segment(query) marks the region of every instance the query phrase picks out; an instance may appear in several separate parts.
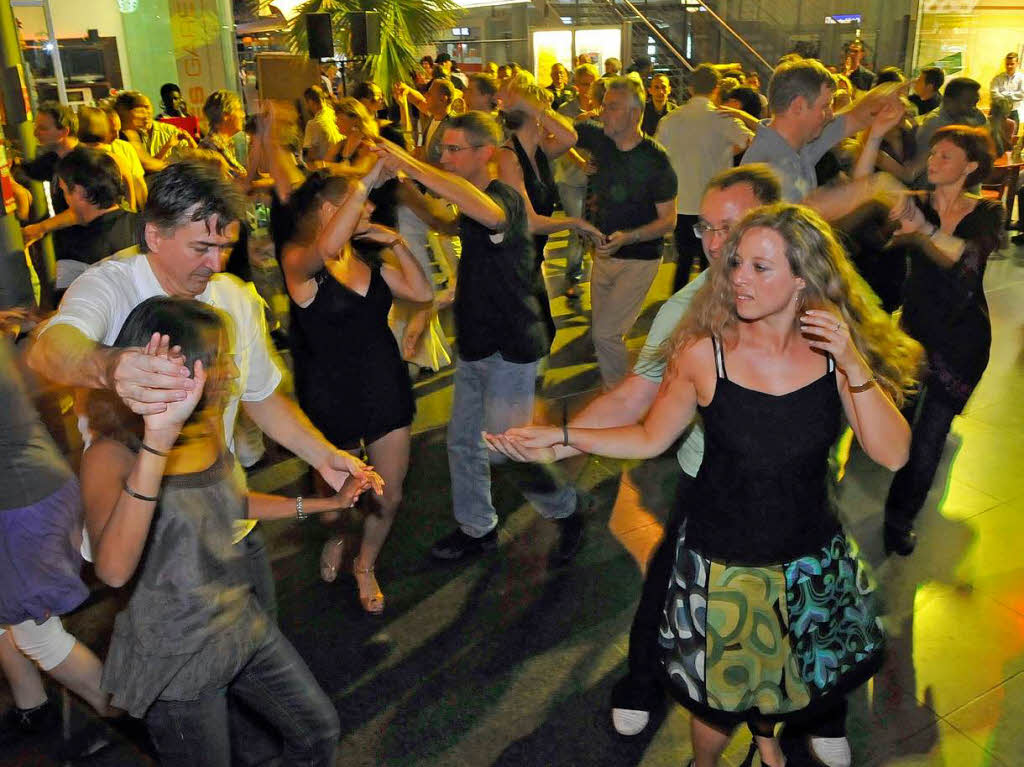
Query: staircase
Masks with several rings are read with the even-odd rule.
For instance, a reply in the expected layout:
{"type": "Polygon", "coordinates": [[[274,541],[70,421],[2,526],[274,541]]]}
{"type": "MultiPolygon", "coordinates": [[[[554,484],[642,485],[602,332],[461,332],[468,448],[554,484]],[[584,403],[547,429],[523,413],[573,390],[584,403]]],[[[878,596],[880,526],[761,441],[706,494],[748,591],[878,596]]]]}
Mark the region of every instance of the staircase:
{"type": "MultiPolygon", "coordinates": [[[[746,69],[757,69],[765,80],[770,75],[772,60],[762,55],[757,44],[747,39],[723,17],[716,13],[713,2],[698,0],[548,0],[548,8],[575,25],[630,25],[630,56],[646,56],[652,60],[656,71],[668,73],[677,83],[700,62],[738,62],[746,69]]],[[[746,27],[759,34],[758,38],[762,43],[776,44],[763,31],[771,28],[771,21],[766,19],[755,28],[746,27]]]]}

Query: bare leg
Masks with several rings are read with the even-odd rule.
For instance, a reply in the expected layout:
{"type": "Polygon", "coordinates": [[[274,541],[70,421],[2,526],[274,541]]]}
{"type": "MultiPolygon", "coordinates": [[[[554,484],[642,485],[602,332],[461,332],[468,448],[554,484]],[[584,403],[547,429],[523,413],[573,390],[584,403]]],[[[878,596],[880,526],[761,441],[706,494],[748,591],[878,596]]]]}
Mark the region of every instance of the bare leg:
{"type": "Polygon", "coordinates": [[[48,672],[54,679],[82,698],[101,716],[110,716],[113,712],[108,708],[109,697],[100,687],[102,665],[92,651],[80,642],[76,641],[74,646],[67,658],[48,672]]]}
{"type": "Polygon", "coordinates": [[[377,558],[391,528],[401,501],[404,481],[408,468],[411,433],[410,426],[390,432],[367,446],[369,462],[385,481],[384,495],[367,494],[367,512],[360,551],[354,563],[355,574],[364,608],[371,613],[383,608],[383,596],[377,598],[380,592],[373,569],[377,558]]]}
{"type": "Polygon", "coordinates": [[[47,697],[38,667],[17,648],[9,630],[0,635],[0,666],[8,680],[16,708],[24,710],[35,708],[47,702],[47,697]]]}
{"type": "Polygon", "coordinates": [[[695,716],[691,716],[691,735],[694,751],[694,767],[715,767],[728,742],[730,734],[722,732],[695,716]]]}

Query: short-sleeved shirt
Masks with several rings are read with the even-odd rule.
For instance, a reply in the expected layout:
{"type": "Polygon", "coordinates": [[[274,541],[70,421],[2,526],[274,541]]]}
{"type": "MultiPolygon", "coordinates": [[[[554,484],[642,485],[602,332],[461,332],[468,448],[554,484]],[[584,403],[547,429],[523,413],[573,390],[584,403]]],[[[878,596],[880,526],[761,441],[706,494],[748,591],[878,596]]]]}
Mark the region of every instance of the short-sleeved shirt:
{"type": "Polygon", "coordinates": [[[309,149],[308,157],[309,161],[321,161],[325,159],[330,149],[340,141],[342,137],[336,125],[334,110],[324,106],[320,112],[306,123],[303,141],[303,149],[309,149]]]}
{"type": "Polygon", "coordinates": [[[103,215],[88,223],[76,225],[54,232],[54,247],[58,270],[56,288],[65,289],[86,267],[126,249],[138,245],[137,214],[118,208],[103,215]],[[84,266],[68,271],[62,264],[71,261],[84,266]]]}
{"type": "Polygon", "coordinates": [[[667,101],[660,113],[656,108],[651,99],[647,99],[645,106],[641,125],[641,129],[644,134],[654,137],[661,119],[677,108],[677,104],[672,101],[667,101]]]}
{"type": "MultiPolygon", "coordinates": [[[[570,157],[570,153],[566,152],[557,158],[553,163],[555,179],[557,183],[575,187],[584,187],[588,185],[589,177],[570,157]]],[[[578,99],[578,97],[561,105],[557,110],[559,114],[574,121],[583,111],[578,99]]],[[[577,151],[581,148],[577,147],[577,151]]]]}
{"type": "MultiPolygon", "coordinates": [[[[42,332],[56,325],[70,325],[95,342],[108,346],[113,345],[126,318],[135,307],[148,298],[167,295],[157,279],[145,254],[104,260],[89,269],[70,286],[57,312],[42,332]]],[[[196,300],[224,311],[232,320],[230,329],[234,361],[239,372],[238,383],[225,407],[224,418],[225,437],[229,448],[233,448],[233,429],[240,401],[261,401],[273,394],[282,378],[268,336],[263,305],[253,286],[226,274],[216,274],[196,300]]]]}
{"type": "Polygon", "coordinates": [[[34,408],[17,370],[14,348],[7,339],[0,337],[0,477],[0,511],[21,508],[31,505],[56,492],[74,476],[34,408]]]}
{"type": "Polygon", "coordinates": [[[728,117],[717,109],[706,96],[694,96],[690,101],[667,114],[659,123],[656,139],[665,149],[677,176],[681,181],[676,200],[677,214],[696,215],[708,181],[717,174],[732,167],[734,146],[746,146],[753,134],[738,119],[728,117]]]}
{"type": "MultiPolygon", "coordinates": [[[[635,229],[647,225],[658,218],[656,204],[674,200],[677,192],[677,178],[664,148],[653,139],[645,135],[634,148],[622,152],[604,132],[600,124],[593,121],[577,123],[578,146],[591,152],[598,171],[591,177],[591,198],[588,202],[588,219],[605,234],[635,229]]],[[[619,259],[654,260],[661,256],[661,239],[657,238],[624,246],[614,254],[619,259]]]]}
{"type": "Polygon", "coordinates": [[[924,116],[940,106],[942,99],[941,95],[937,93],[931,98],[926,100],[914,93],[909,96],[909,101],[917,108],[918,116],[924,116]]]}
{"type": "Polygon", "coordinates": [[[56,152],[47,152],[38,155],[34,160],[22,164],[23,169],[33,180],[50,183],[50,195],[55,215],[68,209],[68,205],[57,181],[56,174],[56,166],[60,159],[56,152]]]}
{"type": "MultiPolygon", "coordinates": [[[[642,351],[633,369],[634,373],[652,382],[659,383],[663,380],[666,363],[662,356],[661,346],[669,339],[690,305],[695,295],[707,281],[708,270],[704,270],[692,281],[673,295],[662,305],[650,329],[642,351]]],[[[690,476],[695,477],[701,465],[704,451],[704,431],[698,416],[689,427],[677,452],[677,459],[683,472],[690,476]]]]}
{"type": "Polygon", "coordinates": [[[742,164],[767,163],[779,174],[782,188],[782,197],[786,202],[799,203],[818,187],[815,165],[826,153],[847,136],[846,116],[839,116],[825,126],[820,136],[802,147],[798,152],[776,131],[769,124],[770,120],[763,120],[757,129],[754,139],[742,158],[742,164]]]}
{"type": "Polygon", "coordinates": [[[528,221],[523,197],[512,187],[496,179],[490,182],[485,192],[505,212],[506,223],[502,231],[493,231],[463,213],[458,220],[462,249],[459,265],[454,310],[459,356],[469,362],[499,353],[506,361],[517,363],[534,362],[546,354],[550,343],[541,318],[541,309],[537,295],[533,242],[528,230],[528,221]]]}

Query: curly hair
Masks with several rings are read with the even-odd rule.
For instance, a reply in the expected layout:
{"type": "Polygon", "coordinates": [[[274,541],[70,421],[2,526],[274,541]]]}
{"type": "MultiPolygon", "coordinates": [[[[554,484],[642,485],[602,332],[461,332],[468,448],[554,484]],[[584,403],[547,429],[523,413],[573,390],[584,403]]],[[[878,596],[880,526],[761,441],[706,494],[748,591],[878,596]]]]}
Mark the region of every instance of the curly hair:
{"type": "Polygon", "coordinates": [[[786,246],[787,261],[793,273],[806,282],[800,297],[800,312],[811,308],[838,311],[849,328],[852,341],[872,371],[879,384],[899,406],[906,395],[916,390],[923,353],[922,347],[900,329],[895,321],[881,309],[876,297],[851,264],[828,224],[815,212],[804,206],[787,203],[778,203],[753,209],[734,228],[723,248],[721,256],[711,267],[710,277],[695,297],[689,309],[661,351],[666,358],[699,339],[714,336],[730,347],[738,341],[739,318],[736,311],[730,266],[743,236],[755,228],[769,229],[780,235],[786,246]]]}

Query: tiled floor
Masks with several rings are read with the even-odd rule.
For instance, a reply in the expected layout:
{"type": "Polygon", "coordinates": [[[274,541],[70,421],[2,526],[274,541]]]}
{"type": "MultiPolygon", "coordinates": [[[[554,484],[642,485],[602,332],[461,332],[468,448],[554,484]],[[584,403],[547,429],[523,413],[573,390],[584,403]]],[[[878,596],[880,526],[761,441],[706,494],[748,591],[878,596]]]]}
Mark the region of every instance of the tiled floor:
{"type": "MultiPolygon", "coordinates": [[[[443,433],[451,398],[451,370],[417,384],[419,411],[404,508],[378,568],[388,602],[386,618],[376,621],[361,615],[348,577],[328,586],[316,578],[316,563],[325,528],[284,523],[269,525],[283,626],[337,705],[343,728],[338,765],[566,767],[683,765],[690,754],[687,715],[671,705],[648,734],[628,744],[615,738],[608,725],[608,691],[623,671],[627,632],[641,581],[640,565],[658,541],[676,473],[670,457],[635,465],[596,458],[578,459],[563,468],[598,498],[585,547],[572,567],[549,572],[545,557],[555,535],[498,474],[493,492],[503,515],[502,547],[496,555],[450,568],[429,562],[428,545],[451,525],[443,433]]],[[[963,767],[1024,764],[1024,516],[1024,372],[1020,363],[1024,322],[1024,252],[1018,249],[990,263],[986,282],[995,331],[988,372],[963,417],[956,420],[938,480],[921,519],[919,548],[912,558],[886,561],[880,552],[880,510],[890,476],[853,449],[841,490],[842,515],[876,569],[885,597],[892,646],[884,671],[852,697],[848,725],[856,765],[963,767]]],[[[538,409],[558,412],[561,397],[575,410],[597,387],[586,314],[577,314],[559,297],[552,304],[561,328],[538,409]]],[[[83,640],[102,652],[114,607],[110,595],[102,591],[68,623],[83,640]]],[[[672,265],[665,265],[630,345],[637,345],[670,285],[672,265]]],[[[301,473],[295,461],[281,461],[255,478],[261,488],[287,486],[301,473]]],[[[54,764],[41,743],[1,758],[0,764],[54,764]]],[[[133,745],[125,743],[93,764],[149,764],[133,745]]],[[[724,762],[739,765],[750,739],[740,734],[731,743],[724,762]]],[[[551,289],[559,289],[557,249],[552,264],[551,289]]]]}

